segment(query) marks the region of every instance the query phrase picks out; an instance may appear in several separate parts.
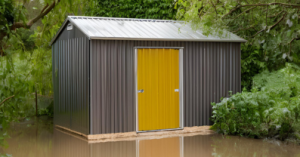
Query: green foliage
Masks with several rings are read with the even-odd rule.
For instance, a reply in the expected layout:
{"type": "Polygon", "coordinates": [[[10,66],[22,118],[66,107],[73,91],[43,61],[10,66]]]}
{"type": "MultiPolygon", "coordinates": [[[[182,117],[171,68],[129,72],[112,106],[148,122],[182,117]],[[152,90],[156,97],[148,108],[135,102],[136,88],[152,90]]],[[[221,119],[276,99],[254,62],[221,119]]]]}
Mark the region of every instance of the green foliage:
{"type": "Polygon", "coordinates": [[[253,77],[267,67],[265,63],[263,59],[262,61],[263,51],[262,49],[258,49],[252,46],[247,46],[243,45],[241,51],[241,56],[242,60],[241,61],[241,83],[242,89],[244,88],[250,91],[253,81],[253,77]]]}
{"type": "Polygon", "coordinates": [[[223,99],[220,103],[212,103],[213,109],[213,114],[212,119],[215,124],[211,127],[220,133],[227,134],[246,136],[257,138],[266,137],[275,137],[282,140],[300,133],[297,129],[300,125],[300,68],[294,64],[287,63],[285,68],[272,72],[265,71],[260,74],[255,76],[253,80],[254,83],[251,92],[243,91],[242,93],[238,93],[227,99],[223,99]]]}
{"type": "MultiPolygon", "coordinates": [[[[9,126],[10,122],[14,121],[18,121],[35,114],[35,110],[33,101],[34,95],[33,93],[37,91],[41,95],[53,95],[52,82],[52,54],[51,47],[49,44],[52,38],[56,33],[68,14],[77,14],[85,2],[80,0],[66,1],[55,1],[56,5],[41,21],[43,25],[37,26],[37,30],[31,30],[26,26],[19,28],[13,29],[15,23],[18,22],[22,24],[28,23],[31,19],[27,11],[28,8],[24,7],[27,3],[30,3],[29,0],[20,1],[0,0],[0,52],[2,56],[0,58],[0,103],[6,99],[5,103],[0,104],[0,124],[3,128],[0,131],[0,146],[5,145],[5,133],[9,126]]],[[[42,114],[46,113],[46,114],[50,115],[54,112],[49,108],[39,112],[42,114]]],[[[52,4],[54,0],[45,0],[42,5],[44,6],[52,4]]],[[[28,9],[38,9],[39,14],[43,8],[32,7],[28,9]]],[[[38,15],[32,15],[35,17],[38,15]]]]}
{"type": "Polygon", "coordinates": [[[97,1],[92,1],[88,4],[88,8],[86,14],[91,16],[112,17],[117,17],[136,18],[159,19],[175,19],[176,9],[173,8],[175,4],[174,0],[95,0],[97,1]]]}
{"type": "Polygon", "coordinates": [[[11,21],[14,15],[13,16],[14,12],[13,1],[9,0],[0,0],[0,22],[1,30],[6,29],[6,24],[11,23],[11,21]]]}
{"type": "Polygon", "coordinates": [[[50,105],[46,108],[39,110],[38,113],[39,116],[46,115],[49,117],[53,117],[54,113],[54,107],[53,100],[50,105]]]}
{"type": "Polygon", "coordinates": [[[194,29],[200,28],[206,36],[211,34],[223,37],[229,36],[226,30],[234,33],[247,40],[248,42],[242,45],[242,86],[247,89],[251,88],[252,77],[263,69],[276,70],[283,68],[286,62],[292,62],[300,65],[300,25],[299,21],[300,17],[299,12],[300,4],[296,1],[276,0],[256,0],[252,1],[244,0],[190,0],[177,0],[178,11],[176,17],[178,19],[191,22],[194,29]]]}
{"type": "Polygon", "coordinates": [[[18,3],[14,3],[16,2],[12,0],[0,0],[0,39],[3,35],[2,33],[8,34],[11,32],[10,27],[13,25],[14,21],[21,21],[25,20],[25,11],[22,6],[18,3]]]}

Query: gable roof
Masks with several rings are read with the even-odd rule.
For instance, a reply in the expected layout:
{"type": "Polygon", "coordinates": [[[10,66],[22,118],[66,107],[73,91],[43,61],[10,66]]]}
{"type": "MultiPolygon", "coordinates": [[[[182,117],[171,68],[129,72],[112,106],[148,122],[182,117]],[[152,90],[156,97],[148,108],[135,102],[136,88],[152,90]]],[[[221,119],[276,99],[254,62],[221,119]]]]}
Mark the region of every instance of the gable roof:
{"type": "Polygon", "coordinates": [[[201,30],[193,31],[189,23],[185,23],[184,21],[164,20],[143,19],[125,18],[98,17],[78,16],[68,16],[67,18],[53,39],[52,38],[51,45],[57,39],[60,33],[68,22],[68,21],[78,28],[80,30],[90,39],[117,40],[144,40],[167,41],[204,41],[227,42],[246,42],[246,40],[237,36],[231,32],[226,38],[222,38],[214,36],[206,36],[202,34],[201,30]]]}

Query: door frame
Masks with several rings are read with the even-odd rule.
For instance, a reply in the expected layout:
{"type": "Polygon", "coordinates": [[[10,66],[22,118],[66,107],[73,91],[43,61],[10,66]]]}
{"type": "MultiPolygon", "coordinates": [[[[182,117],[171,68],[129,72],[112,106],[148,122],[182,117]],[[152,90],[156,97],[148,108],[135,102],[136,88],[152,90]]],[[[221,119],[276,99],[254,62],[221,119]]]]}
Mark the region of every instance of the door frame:
{"type": "Polygon", "coordinates": [[[135,115],[136,121],[136,131],[137,133],[146,132],[151,132],[160,131],[165,130],[163,131],[172,130],[180,130],[184,128],[183,111],[184,110],[183,105],[184,101],[183,90],[184,89],[183,82],[183,51],[184,47],[145,47],[138,46],[134,47],[134,74],[135,88],[134,86],[135,92],[135,103],[136,117],[135,115]],[[138,129],[138,98],[137,79],[137,68],[138,62],[137,58],[138,52],[137,54],[138,49],[178,49],[179,51],[179,128],[165,129],[156,130],[140,131],[138,129]]]}

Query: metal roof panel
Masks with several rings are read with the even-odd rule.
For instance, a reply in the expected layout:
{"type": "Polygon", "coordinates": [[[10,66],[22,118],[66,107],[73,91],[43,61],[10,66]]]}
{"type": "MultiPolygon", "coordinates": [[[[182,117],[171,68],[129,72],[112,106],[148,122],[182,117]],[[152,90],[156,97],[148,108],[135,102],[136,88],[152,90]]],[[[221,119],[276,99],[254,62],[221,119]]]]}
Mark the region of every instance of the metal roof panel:
{"type": "Polygon", "coordinates": [[[200,41],[233,42],[246,42],[246,40],[232,33],[228,32],[229,34],[224,38],[219,37],[210,35],[208,36],[203,35],[201,30],[196,30],[196,31],[191,28],[190,24],[182,21],[166,20],[141,19],[125,18],[96,17],[81,16],[68,16],[65,22],[51,42],[51,46],[56,39],[68,21],[69,21],[77,27],[90,39],[123,40],[153,40],[164,41],[162,40],[171,41],[200,41]]]}

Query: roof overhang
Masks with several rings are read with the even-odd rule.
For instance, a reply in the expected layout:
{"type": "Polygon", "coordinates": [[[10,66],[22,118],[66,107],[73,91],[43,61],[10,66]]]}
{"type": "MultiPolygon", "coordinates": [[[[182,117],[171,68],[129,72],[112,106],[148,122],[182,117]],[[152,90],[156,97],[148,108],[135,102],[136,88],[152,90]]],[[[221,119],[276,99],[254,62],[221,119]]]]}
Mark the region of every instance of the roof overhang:
{"type": "MultiPolygon", "coordinates": [[[[51,41],[50,44],[51,45],[54,43],[69,21],[71,23],[83,33],[90,39],[103,40],[133,40],[152,41],[189,41],[208,42],[237,42],[241,43],[246,42],[248,41],[244,39],[239,37],[239,39],[198,39],[178,38],[153,38],[137,37],[131,38],[133,37],[110,37],[96,36],[92,36],[86,33],[81,27],[77,25],[73,18],[79,18],[90,19],[88,18],[94,19],[99,17],[78,16],[68,16],[56,34],[51,41]]],[[[152,21],[160,21],[165,22],[163,21],[174,22],[180,22],[184,23],[184,21],[164,20],[145,19],[125,18],[115,18],[105,17],[101,17],[101,19],[105,19],[122,20],[126,19],[127,20],[137,21],[141,20],[152,21]]]]}

